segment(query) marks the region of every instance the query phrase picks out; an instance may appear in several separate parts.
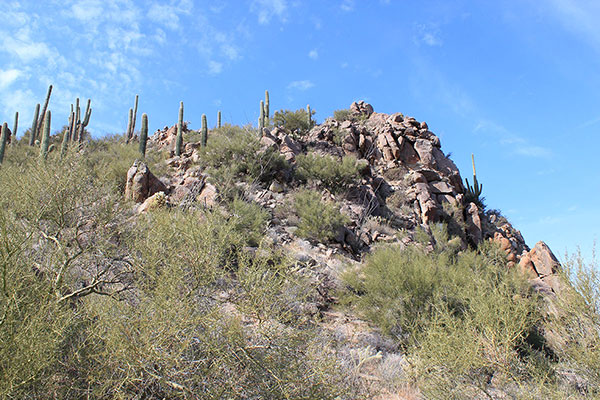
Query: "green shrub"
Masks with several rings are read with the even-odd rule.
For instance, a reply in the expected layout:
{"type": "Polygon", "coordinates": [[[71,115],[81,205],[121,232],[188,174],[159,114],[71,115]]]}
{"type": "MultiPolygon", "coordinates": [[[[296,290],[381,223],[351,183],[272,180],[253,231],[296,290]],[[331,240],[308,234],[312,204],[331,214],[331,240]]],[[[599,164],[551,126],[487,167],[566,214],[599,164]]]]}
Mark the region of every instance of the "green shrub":
{"type": "Polygon", "coordinates": [[[348,218],[341,214],[337,205],[331,202],[326,202],[321,200],[321,195],[317,192],[309,190],[304,190],[297,193],[294,200],[295,209],[300,221],[296,233],[299,236],[325,242],[330,241],[334,239],[339,229],[349,222],[348,218]]]}
{"type": "Polygon", "coordinates": [[[348,120],[352,120],[352,113],[350,109],[342,109],[338,110],[334,110],[334,118],[336,121],[341,122],[348,120]]]}
{"type": "MultiPolygon", "coordinates": [[[[290,131],[294,137],[300,137],[306,135],[315,124],[314,118],[309,122],[307,109],[300,109],[295,111],[285,110],[280,110],[275,112],[272,118],[274,126],[278,127],[282,127],[290,131]]],[[[317,113],[313,110],[311,110],[311,115],[317,113]]]]}
{"type": "Polygon", "coordinates": [[[309,153],[305,155],[301,154],[296,157],[296,177],[303,181],[309,180],[321,183],[324,187],[334,192],[339,192],[358,180],[359,176],[359,164],[356,158],[351,156],[344,156],[341,160],[327,155],[323,156],[313,153],[309,153]]]}
{"type": "Polygon", "coordinates": [[[254,246],[258,245],[266,229],[270,216],[268,212],[258,204],[247,202],[239,198],[235,198],[230,205],[230,210],[233,215],[231,222],[239,235],[245,237],[249,245],[254,246]]]}
{"type": "Polygon", "coordinates": [[[401,248],[396,246],[389,246],[376,250],[367,260],[362,268],[349,271],[343,277],[352,294],[350,301],[359,312],[406,348],[412,365],[411,375],[427,398],[469,398],[487,393],[490,388],[490,374],[494,375],[496,385],[534,384],[543,368],[550,375],[552,369],[534,360],[543,359],[529,344],[530,334],[541,322],[540,302],[524,278],[517,270],[508,270],[503,254],[494,246],[483,244],[478,251],[470,250],[460,252],[456,246],[442,240],[444,233],[438,230],[433,253],[418,247],[401,248]]]}
{"type": "Polygon", "coordinates": [[[263,149],[255,132],[249,129],[226,125],[211,134],[207,147],[200,148],[200,165],[206,168],[220,192],[225,198],[234,199],[238,194],[235,182],[241,180],[251,183],[263,182],[268,183],[276,177],[285,173],[289,166],[283,157],[275,149],[269,148],[263,149]]]}

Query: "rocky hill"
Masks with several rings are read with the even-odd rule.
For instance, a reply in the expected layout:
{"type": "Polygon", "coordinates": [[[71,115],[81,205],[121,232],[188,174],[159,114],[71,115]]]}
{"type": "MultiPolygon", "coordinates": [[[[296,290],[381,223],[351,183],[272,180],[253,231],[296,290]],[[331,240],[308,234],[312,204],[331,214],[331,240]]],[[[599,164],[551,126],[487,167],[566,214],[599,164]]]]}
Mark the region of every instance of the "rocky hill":
{"type": "Polygon", "coordinates": [[[48,393],[61,398],[349,398],[407,399],[430,398],[582,398],[600,394],[595,366],[599,364],[597,317],[589,300],[569,278],[549,248],[542,241],[530,249],[519,232],[496,210],[487,210],[478,193],[474,194],[427,124],[401,114],[381,114],[361,100],[318,125],[310,121],[306,131],[281,123],[266,124],[262,131],[226,125],[209,131],[205,145],[201,134],[182,124],[184,147],[176,156],[177,125],[159,130],[148,138],[148,149],[131,164],[137,144],[124,144],[120,138],[95,142],[40,164],[22,162],[8,151],[0,176],[9,190],[0,195],[2,210],[4,282],[22,282],[5,285],[0,336],[8,344],[0,362],[0,394],[7,398],[44,397],[48,393]],[[25,292],[32,294],[20,302],[15,300],[25,292]]]}

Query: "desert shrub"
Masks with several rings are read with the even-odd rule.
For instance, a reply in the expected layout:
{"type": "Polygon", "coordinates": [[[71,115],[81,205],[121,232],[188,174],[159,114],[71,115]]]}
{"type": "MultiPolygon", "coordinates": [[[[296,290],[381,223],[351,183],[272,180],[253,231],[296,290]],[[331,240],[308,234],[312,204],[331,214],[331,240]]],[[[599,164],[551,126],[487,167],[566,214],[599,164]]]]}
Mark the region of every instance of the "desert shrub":
{"type": "Polygon", "coordinates": [[[296,157],[296,177],[302,181],[313,181],[321,183],[324,187],[334,192],[340,192],[359,179],[359,163],[355,157],[348,156],[344,156],[341,160],[327,155],[323,156],[313,153],[309,153],[305,155],[301,154],[296,157]]]}
{"type": "Polygon", "coordinates": [[[237,195],[235,182],[241,180],[251,183],[263,182],[268,183],[280,174],[284,174],[288,167],[287,161],[274,149],[270,148],[263,149],[255,132],[251,130],[232,126],[223,126],[218,133],[211,134],[206,148],[202,148],[199,162],[209,173],[220,190],[224,197],[232,199],[237,195]]]}
{"type": "Polygon", "coordinates": [[[319,193],[311,190],[304,190],[297,193],[294,199],[294,206],[299,219],[298,227],[296,234],[302,237],[308,238],[324,242],[330,241],[334,239],[338,230],[348,223],[348,218],[340,213],[339,208],[335,203],[323,201],[319,193]]]}
{"type": "Polygon", "coordinates": [[[348,121],[363,121],[369,118],[366,114],[362,114],[358,115],[353,113],[350,109],[341,109],[339,110],[335,110],[334,113],[334,119],[339,122],[348,121]]]}
{"type": "Polygon", "coordinates": [[[231,222],[234,226],[235,230],[241,235],[245,236],[248,244],[254,246],[258,245],[266,229],[270,216],[267,210],[266,210],[256,203],[247,202],[238,197],[236,197],[231,203],[229,208],[233,216],[231,222]]]}
{"type": "Polygon", "coordinates": [[[420,247],[401,248],[390,246],[378,249],[370,256],[362,268],[348,271],[343,277],[353,296],[351,302],[359,312],[404,346],[409,355],[413,376],[422,392],[429,398],[464,398],[485,394],[490,388],[492,373],[496,379],[495,384],[513,385],[540,378],[540,368],[549,371],[548,365],[540,367],[538,362],[527,360],[544,359],[529,343],[530,333],[541,323],[540,302],[524,278],[518,271],[508,269],[502,253],[494,246],[484,244],[477,250],[461,251],[449,241],[443,242],[444,231],[434,232],[434,251],[428,252],[420,247]]]}
{"type": "MultiPolygon", "coordinates": [[[[287,110],[280,110],[275,112],[272,118],[273,125],[277,127],[282,127],[290,131],[294,137],[298,137],[306,135],[315,124],[314,118],[309,124],[308,113],[305,109],[300,109],[295,111],[287,110]]],[[[317,113],[313,110],[311,110],[311,115],[317,113]]]]}
{"type": "Polygon", "coordinates": [[[552,332],[552,337],[556,339],[552,344],[563,367],[575,374],[583,381],[586,392],[592,395],[600,396],[600,267],[595,259],[588,263],[579,253],[567,256],[563,265],[561,291],[554,301],[556,311],[551,314],[545,326],[546,331],[552,332]]]}
{"type": "Polygon", "coordinates": [[[352,118],[352,113],[350,109],[342,109],[338,110],[334,110],[334,119],[340,122],[353,119],[352,118]]]}

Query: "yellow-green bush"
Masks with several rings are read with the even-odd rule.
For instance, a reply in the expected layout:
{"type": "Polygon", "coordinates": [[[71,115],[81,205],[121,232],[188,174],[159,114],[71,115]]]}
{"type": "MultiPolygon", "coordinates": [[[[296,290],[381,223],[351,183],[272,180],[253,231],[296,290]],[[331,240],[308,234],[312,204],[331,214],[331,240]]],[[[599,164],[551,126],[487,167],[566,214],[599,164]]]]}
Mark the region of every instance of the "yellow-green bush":
{"type": "Polygon", "coordinates": [[[323,156],[313,153],[309,153],[305,155],[301,154],[296,157],[296,177],[302,181],[311,181],[320,183],[322,186],[334,192],[340,192],[359,179],[360,176],[359,171],[360,167],[358,161],[355,157],[347,156],[342,157],[341,160],[330,156],[323,156]]]}
{"type": "Polygon", "coordinates": [[[328,202],[321,200],[321,194],[315,191],[309,190],[304,190],[297,193],[294,199],[294,206],[300,221],[299,222],[296,234],[302,237],[313,239],[323,242],[330,241],[334,239],[339,229],[349,222],[348,218],[339,212],[339,206],[332,202],[328,202]]]}

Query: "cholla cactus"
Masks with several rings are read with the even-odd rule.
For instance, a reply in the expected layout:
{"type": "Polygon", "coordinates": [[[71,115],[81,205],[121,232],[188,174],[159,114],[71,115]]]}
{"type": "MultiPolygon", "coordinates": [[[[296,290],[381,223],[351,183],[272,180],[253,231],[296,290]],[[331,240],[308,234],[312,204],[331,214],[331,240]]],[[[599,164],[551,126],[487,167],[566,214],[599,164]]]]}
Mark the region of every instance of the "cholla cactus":
{"type": "Polygon", "coordinates": [[[0,133],[0,164],[2,164],[4,156],[6,145],[8,138],[8,126],[5,122],[2,126],[0,133]]]}
{"type": "Polygon", "coordinates": [[[207,123],[207,119],[205,114],[203,114],[202,117],[201,136],[201,145],[202,147],[206,147],[207,145],[207,136],[208,132],[207,123]]]}
{"type": "Polygon", "coordinates": [[[142,116],[142,126],[140,134],[139,152],[140,152],[142,158],[145,158],[146,147],[147,143],[148,135],[148,118],[146,113],[145,112],[142,116]]]}
{"type": "Polygon", "coordinates": [[[51,115],[51,110],[46,111],[44,120],[43,133],[41,138],[40,157],[45,160],[47,158],[50,141],[50,137],[51,115]]]}
{"type": "Polygon", "coordinates": [[[179,115],[177,129],[177,133],[175,150],[175,154],[176,156],[180,156],[182,152],[183,138],[183,117],[184,109],[183,102],[180,102],[179,115]]]}

